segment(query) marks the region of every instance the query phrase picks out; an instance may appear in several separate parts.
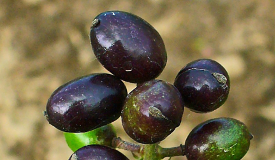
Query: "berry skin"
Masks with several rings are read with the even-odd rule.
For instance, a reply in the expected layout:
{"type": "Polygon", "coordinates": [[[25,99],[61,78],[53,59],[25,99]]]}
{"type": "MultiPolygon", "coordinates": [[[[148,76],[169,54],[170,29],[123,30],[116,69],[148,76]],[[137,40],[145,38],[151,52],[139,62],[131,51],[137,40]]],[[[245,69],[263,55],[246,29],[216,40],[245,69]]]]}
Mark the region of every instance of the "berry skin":
{"type": "Polygon", "coordinates": [[[228,74],[224,67],[215,61],[208,59],[200,59],[190,63],[179,72],[175,80],[174,84],[180,92],[183,98],[186,107],[190,109],[195,112],[203,113],[210,112],[220,107],[226,100],[228,96],[230,87],[230,83],[228,74]]]}
{"type": "Polygon", "coordinates": [[[58,88],[51,96],[48,101],[45,114],[47,119],[51,125],[62,131],[67,132],[86,132],[97,128],[105,125],[114,121],[119,118],[123,105],[123,103],[127,95],[127,91],[125,86],[121,80],[112,75],[108,74],[92,74],[87,76],[76,79],[65,84],[58,88]]]}
{"type": "Polygon", "coordinates": [[[152,80],[142,84],[135,88],[132,92],[128,94],[121,114],[122,122],[123,127],[127,134],[136,141],[145,144],[151,144],[159,142],[163,140],[174,131],[174,129],[180,125],[184,109],[183,102],[180,94],[176,88],[172,85],[166,82],[159,80],[152,80]]]}
{"type": "Polygon", "coordinates": [[[64,136],[66,141],[68,145],[71,149],[74,152],[80,148],[81,148],[88,145],[95,144],[107,146],[112,147],[112,141],[116,136],[116,134],[114,128],[111,124],[109,124],[98,128],[91,131],[86,132],[82,133],[74,133],[64,132],[64,136]]]}
{"type": "Polygon", "coordinates": [[[167,56],[164,42],[159,34],[151,25],[141,18],[130,13],[119,11],[108,11],[100,14],[94,19],[90,32],[90,39],[93,50],[97,58],[105,68],[116,76],[123,80],[134,83],[141,83],[156,78],[163,70],[167,61],[167,56]]]}
{"type": "Polygon", "coordinates": [[[69,160],[129,160],[127,157],[118,151],[114,149],[110,148],[106,146],[96,145],[90,145],[83,147],[78,150],[72,154],[69,160]]]}
{"type": "Polygon", "coordinates": [[[237,120],[230,118],[218,118],[209,120],[200,124],[191,131],[186,140],[185,144],[185,148],[186,156],[188,160],[239,160],[246,154],[248,150],[250,145],[250,140],[254,137],[250,133],[245,125],[241,122],[237,120]]]}

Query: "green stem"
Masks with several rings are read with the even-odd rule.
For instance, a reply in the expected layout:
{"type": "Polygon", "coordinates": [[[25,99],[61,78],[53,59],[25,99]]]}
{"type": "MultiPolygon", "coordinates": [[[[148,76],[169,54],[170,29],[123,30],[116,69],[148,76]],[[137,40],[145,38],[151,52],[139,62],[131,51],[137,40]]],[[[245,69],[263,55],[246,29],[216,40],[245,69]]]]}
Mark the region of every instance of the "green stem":
{"type": "Polygon", "coordinates": [[[161,160],[159,153],[158,155],[159,145],[157,144],[146,144],[145,146],[144,144],[144,148],[143,152],[144,150],[143,160],[161,160]]]}
{"type": "Polygon", "coordinates": [[[163,148],[159,146],[159,150],[158,152],[161,157],[161,159],[165,158],[166,157],[183,156],[185,155],[185,150],[184,145],[179,145],[181,146],[170,148],[163,148]]]}

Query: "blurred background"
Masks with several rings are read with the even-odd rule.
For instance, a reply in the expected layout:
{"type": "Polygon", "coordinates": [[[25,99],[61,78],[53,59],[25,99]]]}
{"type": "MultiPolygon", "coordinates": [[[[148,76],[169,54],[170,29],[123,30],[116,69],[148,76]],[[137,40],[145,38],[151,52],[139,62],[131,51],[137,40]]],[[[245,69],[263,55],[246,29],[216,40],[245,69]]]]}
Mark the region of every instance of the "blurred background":
{"type": "MultiPolygon", "coordinates": [[[[89,31],[93,18],[100,13],[109,10],[117,10],[128,11],[141,17],[154,26],[159,32],[165,43],[168,55],[168,62],[166,68],[158,78],[172,83],[178,71],[191,61],[201,58],[211,58],[222,64],[228,70],[231,80],[231,90],[227,101],[222,107],[215,111],[207,114],[201,114],[193,113],[186,109],[183,117],[182,124],[165,140],[160,145],[164,147],[172,147],[184,142],[189,132],[198,124],[206,120],[223,116],[235,118],[245,123],[254,136],[250,149],[243,160],[270,160],[275,159],[275,30],[275,0],[248,0],[244,1],[232,0],[206,0],[202,1],[162,0],[85,0],[81,1],[67,0],[2,0],[0,4],[0,124],[0,159],[9,160],[59,160],[68,159],[72,152],[67,146],[62,133],[47,123],[43,115],[47,101],[53,91],[62,84],[83,75],[101,72],[107,72],[96,59],[91,48],[89,38],[89,31]]],[[[113,123],[117,129],[118,135],[129,141],[133,141],[123,132],[120,119],[113,123]]],[[[134,88],[134,84],[126,83],[129,92],[134,88]]],[[[171,160],[187,159],[184,157],[176,157],[171,160]]],[[[131,159],[133,159],[130,153],[124,152],[131,159]]]]}

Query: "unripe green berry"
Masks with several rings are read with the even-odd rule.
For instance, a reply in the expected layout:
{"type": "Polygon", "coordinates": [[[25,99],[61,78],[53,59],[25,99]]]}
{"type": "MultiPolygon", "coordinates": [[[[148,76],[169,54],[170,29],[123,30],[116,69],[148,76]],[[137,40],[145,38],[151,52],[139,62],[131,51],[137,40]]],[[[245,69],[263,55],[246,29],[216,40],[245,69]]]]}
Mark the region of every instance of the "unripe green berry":
{"type": "Polygon", "coordinates": [[[112,125],[111,124],[107,124],[109,125],[106,125],[91,131],[82,133],[74,133],[64,132],[65,139],[68,145],[71,149],[74,152],[80,148],[81,148],[88,145],[95,144],[107,146],[111,147],[113,138],[116,137],[116,134],[114,129],[112,125]]]}
{"type": "Polygon", "coordinates": [[[185,145],[186,156],[188,160],[239,160],[244,157],[248,150],[250,145],[250,141],[253,137],[246,126],[241,122],[235,119],[229,118],[218,118],[212,119],[207,121],[200,124],[192,130],[186,140],[185,145]]]}

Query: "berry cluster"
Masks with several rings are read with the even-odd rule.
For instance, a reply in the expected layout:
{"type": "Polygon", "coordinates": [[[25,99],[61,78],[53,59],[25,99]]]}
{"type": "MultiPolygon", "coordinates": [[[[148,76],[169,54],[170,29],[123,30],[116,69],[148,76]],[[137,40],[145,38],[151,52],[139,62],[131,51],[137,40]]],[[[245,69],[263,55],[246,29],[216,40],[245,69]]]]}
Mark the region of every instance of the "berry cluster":
{"type": "Polygon", "coordinates": [[[128,158],[114,148],[121,148],[131,151],[136,159],[157,160],[165,157],[180,156],[186,156],[188,160],[240,160],[248,150],[252,136],[245,125],[240,121],[230,118],[217,118],[209,120],[200,124],[191,131],[184,144],[173,148],[161,148],[158,144],[168,136],[180,125],[185,106],[195,112],[206,113],[217,109],[225,102],[229,94],[230,84],[228,73],[218,62],[208,59],[202,59],[191,62],[180,70],[173,84],[157,79],[165,67],[167,60],[167,56],[164,43],[158,32],[148,23],[138,16],[123,11],[110,11],[99,14],[93,21],[90,32],[90,39],[93,50],[100,63],[113,74],[100,73],[92,74],[72,80],[55,90],[49,99],[46,108],[45,115],[49,123],[64,133],[67,144],[74,151],[69,160],[82,160],[105,159],[122,160],[128,158]],[[121,116],[123,128],[128,135],[139,144],[134,144],[124,141],[117,137],[114,129],[110,123],[116,120],[121,116]],[[137,84],[136,88],[127,95],[127,90],[122,80],[137,84]]]}

